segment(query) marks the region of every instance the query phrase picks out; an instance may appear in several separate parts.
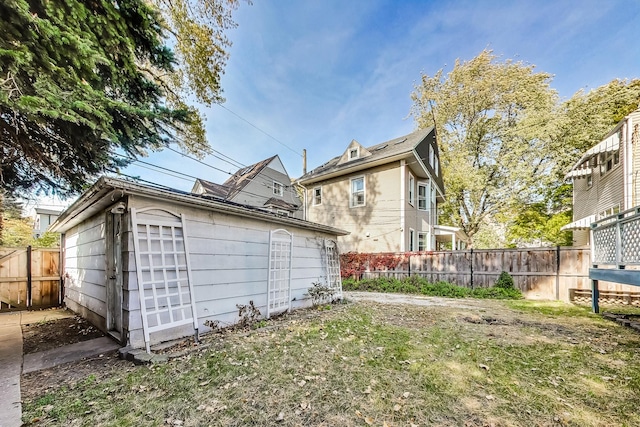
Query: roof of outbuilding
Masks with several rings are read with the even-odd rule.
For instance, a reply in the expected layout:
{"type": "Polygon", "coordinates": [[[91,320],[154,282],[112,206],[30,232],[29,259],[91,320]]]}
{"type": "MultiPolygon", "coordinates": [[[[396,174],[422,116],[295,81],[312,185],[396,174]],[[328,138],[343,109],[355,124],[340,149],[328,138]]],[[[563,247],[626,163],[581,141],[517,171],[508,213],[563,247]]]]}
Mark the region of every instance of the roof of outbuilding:
{"type": "Polygon", "coordinates": [[[432,126],[431,128],[418,130],[410,134],[371,146],[365,149],[372,154],[367,156],[341,163],[340,160],[343,155],[337,156],[320,166],[300,177],[298,181],[304,184],[307,181],[315,181],[320,177],[340,171],[346,172],[353,168],[362,166],[382,160],[386,158],[390,158],[404,154],[411,153],[415,146],[424,140],[433,130],[432,126]]]}
{"type": "Polygon", "coordinates": [[[291,217],[283,217],[265,209],[224,200],[217,197],[200,194],[196,194],[150,183],[143,184],[127,180],[102,176],[96,183],[87,190],[68,208],[64,211],[51,227],[52,232],[63,232],[106,209],[127,195],[138,195],[175,203],[181,205],[186,205],[223,213],[275,223],[279,225],[288,225],[336,235],[346,235],[350,233],[340,229],[291,217]]]}

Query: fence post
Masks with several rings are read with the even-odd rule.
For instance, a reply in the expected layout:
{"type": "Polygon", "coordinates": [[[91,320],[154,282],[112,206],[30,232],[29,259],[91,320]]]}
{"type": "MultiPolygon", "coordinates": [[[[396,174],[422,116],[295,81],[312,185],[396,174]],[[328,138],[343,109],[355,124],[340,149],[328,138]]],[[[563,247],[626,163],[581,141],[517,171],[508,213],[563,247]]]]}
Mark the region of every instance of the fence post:
{"type": "Polygon", "coordinates": [[[32,304],[32,248],[29,244],[27,247],[26,257],[27,279],[27,297],[26,304],[27,308],[31,308],[32,304]]]}
{"type": "Polygon", "coordinates": [[[470,286],[472,290],[474,287],[474,273],[473,269],[474,261],[473,248],[471,248],[470,251],[470,286]]]}
{"type": "Polygon", "coordinates": [[[560,269],[560,262],[561,250],[559,244],[556,248],[556,268],[555,289],[555,299],[558,300],[560,299],[559,293],[560,293],[559,289],[560,269]]]}

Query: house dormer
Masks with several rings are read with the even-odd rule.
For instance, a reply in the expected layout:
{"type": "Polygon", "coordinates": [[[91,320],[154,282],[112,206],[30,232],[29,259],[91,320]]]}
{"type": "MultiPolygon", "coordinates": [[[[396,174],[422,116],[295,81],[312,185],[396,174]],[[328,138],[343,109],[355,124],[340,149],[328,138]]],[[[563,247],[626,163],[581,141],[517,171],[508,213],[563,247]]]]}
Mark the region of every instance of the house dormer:
{"type": "Polygon", "coordinates": [[[339,165],[357,160],[363,158],[370,156],[372,153],[355,140],[352,140],[348,147],[338,161],[337,165],[339,165]]]}

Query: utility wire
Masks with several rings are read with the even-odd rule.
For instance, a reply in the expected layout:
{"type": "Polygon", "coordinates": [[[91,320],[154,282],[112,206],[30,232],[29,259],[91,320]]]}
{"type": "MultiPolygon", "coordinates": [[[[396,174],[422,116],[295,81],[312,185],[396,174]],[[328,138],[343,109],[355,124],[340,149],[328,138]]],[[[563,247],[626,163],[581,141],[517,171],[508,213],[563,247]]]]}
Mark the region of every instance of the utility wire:
{"type": "Polygon", "coordinates": [[[286,144],[265,131],[241,116],[220,103],[216,104],[226,110],[259,131],[266,135],[283,146],[301,157],[304,157],[295,150],[286,144]]]}
{"type": "Polygon", "coordinates": [[[167,146],[166,148],[184,157],[186,157],[199,163],[215,170],[229,175],[233,175],[233,174],[229,172],[216,167],[202,161],[194,157],[184,153],[179,152],[179,151],[167,146]]]}

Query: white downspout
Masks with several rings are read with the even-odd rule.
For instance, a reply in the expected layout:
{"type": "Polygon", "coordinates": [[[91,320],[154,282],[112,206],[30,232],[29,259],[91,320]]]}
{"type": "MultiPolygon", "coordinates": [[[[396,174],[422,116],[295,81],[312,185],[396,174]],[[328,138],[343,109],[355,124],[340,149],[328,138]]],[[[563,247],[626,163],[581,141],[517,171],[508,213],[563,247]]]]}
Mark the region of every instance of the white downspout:
{"type": "Polygon", "coordinates": [[[632,137],[633,121],[632,117],[628,117],[624,125],[623,136],[625,139],[624,145],[625,149],[625,179],[625,199],[624,201],[625,205],[623,210],[631,209],[634,205],[634,199],[633,166],[633,156],[632,137]]]}
{"type": "Polygon", "coordinates": [[[401,233],[400,246],[400,252],[405,252],[405,197],[406,161],[404,160],[400,160],[400,229],[401,233]]]}

